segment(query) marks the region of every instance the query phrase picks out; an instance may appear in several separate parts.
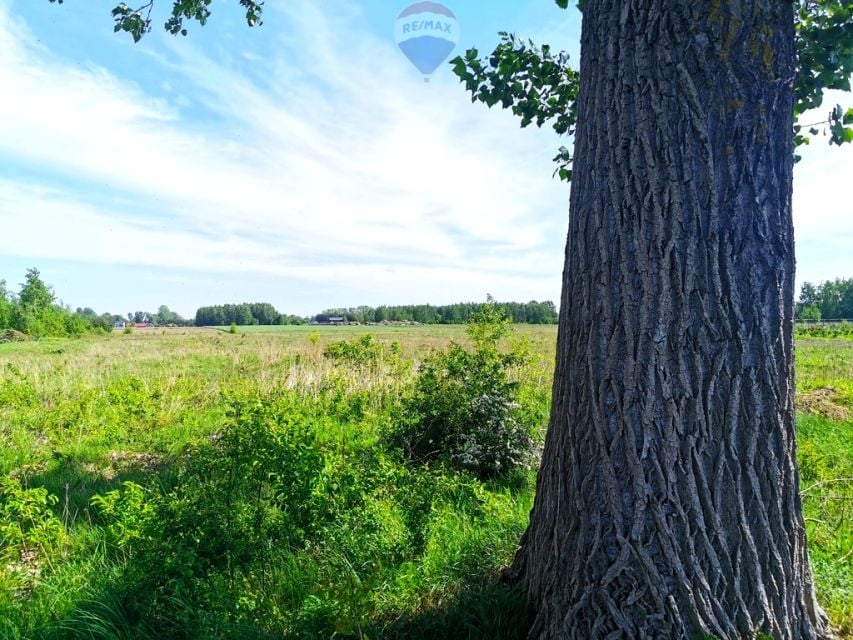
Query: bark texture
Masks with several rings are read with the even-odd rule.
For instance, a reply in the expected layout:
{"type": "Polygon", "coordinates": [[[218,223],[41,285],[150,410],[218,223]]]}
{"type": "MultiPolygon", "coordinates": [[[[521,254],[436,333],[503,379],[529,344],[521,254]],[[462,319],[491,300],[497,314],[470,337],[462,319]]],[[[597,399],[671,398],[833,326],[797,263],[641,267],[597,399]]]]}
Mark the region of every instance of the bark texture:
{"type": "Polygon", "coordinates": [[[584,0],[579,115],[552,411],[531,522],[509,577],[519,580],[535,612],[532,639],[752,637],[762,632],[782,640],[828,638],[824,617],[814,603],[795,460],[792,317],[794,264],[791,209],[794,34],[792,3],[781,0],[584,0]]]}

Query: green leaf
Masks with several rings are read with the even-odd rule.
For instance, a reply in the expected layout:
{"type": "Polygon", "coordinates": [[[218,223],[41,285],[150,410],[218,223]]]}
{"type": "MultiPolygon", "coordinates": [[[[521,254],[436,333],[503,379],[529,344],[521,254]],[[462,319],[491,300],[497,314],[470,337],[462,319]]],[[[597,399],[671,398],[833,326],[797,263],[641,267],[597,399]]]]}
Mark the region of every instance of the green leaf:
{"type": "MultiPolygon", "coordinates": [[[[518,39],[513,34],[501,33],[499,44],[489,56],[479,60],[477,49],[471,49],[452,62],[454,72],[470,93],[472,102],[480,102],[490,107],[499,104],[519,117],[523,128],[533,124],[539,127],[550,124],[559,135],[573,135],[577,114],[576,101],[579,88],[579,75],[568,64],[568,55],[563,52],[555,53],[550,46],[537,47],[532,41],[518,39]]],[[[559,168],[554,173],[565,180],[570,179],[571,172],[559,172],[571,162],[567,152],[555,158],[559,168]]]]}

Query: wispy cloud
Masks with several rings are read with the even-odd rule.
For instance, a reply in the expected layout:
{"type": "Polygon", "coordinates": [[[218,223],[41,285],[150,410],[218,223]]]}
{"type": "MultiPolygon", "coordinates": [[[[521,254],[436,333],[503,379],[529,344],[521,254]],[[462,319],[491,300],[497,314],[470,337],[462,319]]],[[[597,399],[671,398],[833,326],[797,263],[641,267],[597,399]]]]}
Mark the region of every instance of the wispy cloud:
{"type": "Polygon", "coordinates": [[[260,79],[244,67],[256,63],[252,53],[219,59],[195,48],[191,40],[172,43],[154,61],[170,79],[166,88],[183,87],[170,98],[158,97],[98,66],[75,66],[37,45],[31,35],[8,14],[0,15],[0,86],[16,99],[0,101],[0,153],[33,170],[34,177],[48,170],[61,180],[33,178],[23,185],[0,180],[0,215],[5,225],[0,250],[14,255],[63,257],[70,260],[148,264],[215,271],[244,271],[312,280],[340,276],[344,287],[366,277],[376,286],[408,279],[414,289],[436,290],[429,282],[451,279],[462,294],[484,296],[486,282],[517,283],[507,295],[556,295],[568,190],[552,181],[542,133],[521,132],[510,116],[473,107],[455,83],[425,85],[410,73],[391,43],[370,36],[354,6],[330,15],[309,2],[294,2],[286,15],[295,27],[271,48],[277,52],[264,66],[272,71],[260,79]],[[108,192],[135,202],[130,210],[105,205],[96,195],[108,192]],[[335,35],[345,28],[352,37],[345,52],[335,49],[335,35]]]}

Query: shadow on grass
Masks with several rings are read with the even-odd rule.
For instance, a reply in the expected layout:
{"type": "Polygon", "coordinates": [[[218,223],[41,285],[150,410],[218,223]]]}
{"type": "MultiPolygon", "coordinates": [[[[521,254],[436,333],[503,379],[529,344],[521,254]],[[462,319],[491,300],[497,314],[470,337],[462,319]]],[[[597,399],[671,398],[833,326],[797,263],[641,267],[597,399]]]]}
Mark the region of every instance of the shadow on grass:
{"type": "Polygon", "coordinates": [[[414,616],[401,618],[375,636],[388,640],[423,640],[440,638],[444,640],[525,640],[529,626],[529,613],[522,594],[516,589],[505,584],[486,583],[481,585],[464,587],[455,599],[445,607],[424,612],[414,616]]]}
{"type": "Polygon", "coordinates": [[[529,619],[523,596],[514,588],[484,576],[481,584],[462,585],[457,595],[440,606],[389,621],[368,623],[360,630],[343,631],[335,621],[322,615],[310,616],[286,631],[269,631],[260,619],[257,624],[237,623],[229,619],[231,612],[215,606],[216,611],[205,611],[202,603],[171,598],[165,605],[168,610],[147,611],[143,614],[137,606],[138,588],[132,582],[133,569],[115,573],[91,591],[88,597],[50,623],[23,636],[14,637],[34,640],[325,640],[332,638],[353,640],[525,640],[529,626],[529,619]]]}
{"type": "Polygon", "coordinates": [[[56,454],[43,468],[23,474],[21,480],[30,488],[44,488],[60,499],[55,507],[56,513],[71,525],[80,517],[90,517],[91,497],[120,488],[127,481],[146,486],[154,479],[163,486],[168,485],[174,476],[173,461],[157,459],[143,454],[114,454],[110,457],[93,462],[62,454],[56,454]]]}
{"type": "MultiPolygon", "coordinates": [[[[261,570],[273,579],[272,595],[284,608],[282,619],[287,628],[271,631],[260,606],[254,623],[235,623],[235,618],[247,618],[248,599],[258,596],[242,587],[239,573],[229,576],[225,569],[210,574],[195,564],[181,565],[194,574],[190,579],[174,570],[160,547],[146,553],[143,549],[122,558],[106,552],[94,571],[85,572],[87,583],[80,589],[79,579],[74,589],[77,593],[53,614],[52,619],[42,618],[39,627],[6,636],[0,623],[0,637],[40,640],[233,640],[325,640],[329,638],[385,640],[522,640],[528,631],[528,612],[521,593],[495,579],[493,570],[486,574],[476,568],[482,559],[474,554],[465,558],[471,569],[461,579],[456,594],[431,607],[419,606],[417,599],[429,599],[429,593],[413,594],[410,606],[415,611],[393,619],[376,619],[365,613],[362,630],[342,629],[335,601],[319,601],[310,570],[300,576],[270,567],[261,570]],[[299,611],[292,617],[285,611],[293,605],[299,611]]],[[[134,467],[123,462],[104,475],[103,467],[60,456],[43,470],[28,477],[29,486],[42,486],[61,497],[59,509],[67,502],[67,511],[91,517],[87,510],[92,496],[113,490],[130,480],[146,486],[153,480],[168,486],[174,479],[175,468],[164,463],[155,469],[134,467]]],[[[507,490],[519,490],[523,485],[522,477],[514,479],[507,490]]],[[[176,553],[180,546],[175,538],[175,548],[168,551],[176,553]]],[[[161,540],[167,546],[172,545],[172,538],[161,540]]]]}

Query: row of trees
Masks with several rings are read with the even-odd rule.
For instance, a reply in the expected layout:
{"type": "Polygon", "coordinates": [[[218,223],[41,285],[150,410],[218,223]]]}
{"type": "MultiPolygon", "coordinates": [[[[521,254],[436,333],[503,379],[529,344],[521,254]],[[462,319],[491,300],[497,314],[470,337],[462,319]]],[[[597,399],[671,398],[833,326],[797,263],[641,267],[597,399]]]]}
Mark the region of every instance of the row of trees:
{"type": "MultiPolygon", "coordinates": [[[[156,313],[144,311],[129,312],[126,317],[108,313],[100,314],[88,307],[72,310],[59,303],[52,288],[43,282],[37,269],[33,268],[28,270],[17,294],[8,291],[5,280],[0,280],[0,330],[13,329],[32,336],[56,336],[77,335],[94,330],[111,330],[116,323],[136,323],[149,322],[157,326],[175,325],[179,326],[268,325],[304,325],[310,323],[311,318],[279,313],[271,303],[250,303],[209,306],[199,308],[194,319],[186,319],[162,304],[156,313]]],[[[383,306],[375,308],[367,306],[345,309],[330,309],[313,318],[320,323],[339,316],[350,322],[366,323],[387,321],[394,322],[415,322],[423,324],[464,324],[483,306],[479,303],[459,303],[440,306],[427,305],[383,306]]],[[[555,324],[558,317],[554,303],[550,301],[540,302],[532,301],[527,303],[496,303],[496,307],[517,323],[540,324],[555,324]]]]}
{"type": "Polygon", "coordinates": [[[827,281],[817,285],[806,281],[801,288],[800,299],[796,306],[797,319],[808,320],[835,319],[853,319],[853,278],[843,279],[839,278],[831,281],[827,281]]]}
{"type": "Polygon", "coordinates": [[[52,337],[73,336],[95,331],[111,331],[117,323],[150,322],[158,326],[173,324],[180,326],[192,326],[193,320],[183,318],[162,304],[156,313],[141,311],[129,312],[126,317],[110,313],[99,313],[90,307],[78,308],[73,311],[59,302],[53,289],[42,280],[40,272],[32,267],[27,273],[18,293],[10,292],[5,280],[0,280],[0,330],[12,329],[33,337],[52,337]]]}
{"type": "Polygon", "coordinates": [[[65,336],[80,335],[89,331],[112,328],[113,318],[109,313],[99,317],[92,309],[72,311],[59,303],[51,287],[44,283],[37,268],[28,270],[17,294],[9,291],[5,280],[0,280],[0,330],[12,329],[31,336],[65,336]]]}
{"type": "MultiPolygon", "coordinates": [[[[144,311],[128,312],[127,317],[127,321],[134,323],[140,323],[149,322],[158,326],[174,325],[179,326],[193,326],[194,323],[192,319],[185,319],[176,312],[172,311],[165,305],[161,305],[156,313],[153,313],[144,311]]],[[[116,316],[117,320],[122,321],[125,319],[116,316]]]]}
{"type": "Polygon", "coordinates": [[[196,311],[195,326],[220,326],[234,324],[239,326],[260,325],[301,325],[308,324],[309,319],[293,315],[281,314],[270,303],[243,303],[201,307],[196,311]]]}
{"type": "MultiPolygon", "coordinates": [[[[435,306],[427,304],[415,305],[391,306],[344,308],[328,309],[314,318],[319,322],[324,322],[334,317],[339,317],[351,322],[367,323],[376,322],[415,322],[423,324],[466,324],[472,315],[482,309],[482,303],[457,303],[448,305],[435,306]]],[[[556,324],[558,316],[554,303],[550,301],[531,301],[527,303],[508,302],[495,303],[495,307],[504,313],[516,323],[537,324],[556,324]]]]}
{"type": "MultiPolygon", "coordinates": [[[[233,324],[239,326],[262,325],[303,325],[313,321],[324,323],[333,318],[341,318],[347,322],[365,323],[384,322],[414,322],[422,324],[466,324],[471,316],[482,308],[482,303],[461,303],[439,306],[426,304],[416,305],[342,308],[328,309],[312,318],[281,314],[270,303],[245,303],[200,307],[195,316],[195,326],[223,326],[233,324]]],[[[542,302],[532,301],[527,303],[496,303],[496,307],[517,323],[538,324],[555,324],[557,320],[557,311],[553,302],[549,301],[542,302]]]]}

